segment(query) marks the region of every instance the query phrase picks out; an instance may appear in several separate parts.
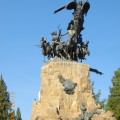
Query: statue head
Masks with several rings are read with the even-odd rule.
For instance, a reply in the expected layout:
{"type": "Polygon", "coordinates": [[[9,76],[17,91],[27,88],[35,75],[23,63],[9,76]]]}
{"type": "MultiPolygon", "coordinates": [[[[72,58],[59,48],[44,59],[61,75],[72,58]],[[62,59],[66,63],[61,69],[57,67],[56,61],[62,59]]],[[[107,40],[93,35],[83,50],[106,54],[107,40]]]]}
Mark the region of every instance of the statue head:
{"type": "Polygon", "coordinates": [[[46,39],[42,36],[40,40],[42,40],[42,41],[46,39]]]}
{"type": "Polygon", "coordinates": [[[68,26],[67,30],[71,30],[75,29],[75,28],[73,20],[71,20],[68,25],[68,26]]]}
{"type": "Polygon", "coordinates": [[[79,3],[81,6],[83,5],[82,0],[80,0],[79,3]]]}
{"type": "Polygon", "coordinates": [[[53,35],[57,35],[57,31],[55,30],[51,33],[52,37],[53,35]]]}
{"type": "Polygon", "coordinates": [[[70,30],[74,30],[74,25],[72,24],[70,24],[70,30]]]}

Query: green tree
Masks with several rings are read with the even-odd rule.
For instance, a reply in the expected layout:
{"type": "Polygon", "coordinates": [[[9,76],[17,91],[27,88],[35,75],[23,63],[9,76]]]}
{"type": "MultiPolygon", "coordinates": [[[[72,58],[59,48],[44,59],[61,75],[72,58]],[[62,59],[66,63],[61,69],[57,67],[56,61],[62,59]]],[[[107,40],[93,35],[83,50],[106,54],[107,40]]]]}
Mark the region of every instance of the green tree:
{"type": "Polygon", "coordinates": [[[9,96],[9,92],[7,92],[7,87],[2,77],[2,74],[0,77],[0,120],[8,120],[9,118],[9,114],[11,111],[11,104],[9,96]]]}
{"type": "Polygon", "coordinates": [[[90,79],[90,81],[92,88],[92,92],[94,96],[94,98],[96,102],[96,104],[100,104],[103,109],[106,109],[106,98],[105,98],[102,100],[100,100],[101,92],[101,90],[99,90],[98,93],[95,93],[94,90],[94,81],[91,81],[90,79]]]}
{"type": "Polygon", "coordinates": [[[113,85],[110,89],[110,94],[108,98],[107,106],[107,110],[108,110],[112,111],[117,119],[118,120],[120,120],[120,68],[117,70],[116,70],[112,79],[112,85],[113,85]]]}
{"type": "Polygon", "coordinates": [[[7,120],[15,120],[15,113],[13,109],[9,114],[9,119],[7,120]]]}
{"type": "Polygon", "coordinates": [[[21,115],[20,108],[18,106],[16,113],[16,120],[22,120],[21,115]]]}
{"type": "Polygon", "coordinates": [[[96,104],[100,104],[103,109],[106,109],[106,98],[105,98],[102,100],[100,100],[101,92],[101,90],[99,90],[98,93],[94,94],[94,97],[96,101],[96,104]]]}

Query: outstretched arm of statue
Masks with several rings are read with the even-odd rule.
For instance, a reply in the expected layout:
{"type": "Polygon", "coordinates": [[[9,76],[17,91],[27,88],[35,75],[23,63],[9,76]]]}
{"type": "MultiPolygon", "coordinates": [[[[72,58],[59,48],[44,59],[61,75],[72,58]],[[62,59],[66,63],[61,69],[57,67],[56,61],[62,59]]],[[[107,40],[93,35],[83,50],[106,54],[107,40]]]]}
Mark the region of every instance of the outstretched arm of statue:
{"type": "Polygon", "coordinates": [[[69,33],[68,30],[67,32],[61,35],[62,36],[64,36],[69,33]]]}

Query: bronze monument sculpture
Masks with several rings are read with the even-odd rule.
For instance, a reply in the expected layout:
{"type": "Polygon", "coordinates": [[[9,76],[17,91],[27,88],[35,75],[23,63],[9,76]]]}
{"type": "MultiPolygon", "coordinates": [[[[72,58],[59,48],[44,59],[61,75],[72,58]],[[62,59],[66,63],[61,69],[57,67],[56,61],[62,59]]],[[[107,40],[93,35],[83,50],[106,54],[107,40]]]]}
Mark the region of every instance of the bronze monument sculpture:
{"type": "Polygon", "coordinates": [[[64,92],[65,90],[66,94],[70,94],[68,95],[73,94],[74,94],[74,90],[77,85],[77,83],[73,83],[71,80],[67,79],[66,80],[63,76],[59,75],[58,78],[59,76],[59,81],[64,87],[64,92]]]}
{"type": "Polygon", "coordinates": [[[92,110],[89,112],[87,112],[87,109],[85,105],[83,104],[80,108],[82,112],[79,116],[79,117],[75,119],[77,120],[91,120],[92,116],[95,114],[99,114],[98,110],[96,109],[92,110]]]}
{"type": "MultiPolygon", "coordinates": [[[[88,56],[90,55],[90,51],[88,49],[89,41],[83,42],[82,37],[81,31],[85,28],[83,26],[84,20],[84,16],[86,16],[89,9],[90,9],[90,5],[88,1],[89,0],[86,0],[83,4],[82,0],[81,0],[78,2],[75,0],[71,2],[70,2],[65,5],[54,11],[54,15],[55,14],[65,8],[68,10],[72,10],[73,8],[74,12],[72,13],[73,15],[73,19],[68,23],[67,32],[63,34],[61,34],[62,29],[59,29],[59,26],[58,29],[59,33],[56,32],[58,31],[53,31],[52,34],[51,32],[52,38],[51,42],[49,42],[43,37],[41,37],[40,41],[40,45],[37,45],[37,46],[42,48],[42,53],[45,57],[46,55],[48,59],[52,58],[57,57],[63,60],[80,61],[87,59],[85,57],[87,54],[88,56]],[[65,34],[69,34],[67,39],[66,41],[62,40],[61,41],[62,36],[67,35],[65,34]]],[[[90,68],[90,71],[101,75],[104,74],[96,69],[90,68]]]]}
{"type": "Polygon", "coordinates": [[[89,52],[88,47],[89,41],[83,42],[82,40],[82,36],[81,32],[84,28],[83,25],[84,21],[84,17],[87,13],[90,7],[88,0],[85,1],[84,3],[81,1],[77,3],[77,1],[75,0],[72,2],[70,2],[62,7],[54,11],[54,14],[65,8],[68,10],[70,10],[74,9],[73,16],[73,18],[68,24],[67,32],[65,34],[61,34],[61,29],[59,29],[59,33],[57,35],[57,31],[54,31],[51,33],[52,37],[52,41],[50,42],[48,42],[43,36],[40,41],[40,46],[42,49],[42,53],[43,55],[48,57],[48,59],[55,57],[59,57],[59,58],[67,60],[71,60],[76,61],[81,60],[82,63],[82,60],[86,59],[85,57],[86,55],[90,55],[90,50],[89,52]],[[61,39],[62,35],[63,36],[67,34],[69,34],[69,35],[66,41],[62,40],[61,39]]]}

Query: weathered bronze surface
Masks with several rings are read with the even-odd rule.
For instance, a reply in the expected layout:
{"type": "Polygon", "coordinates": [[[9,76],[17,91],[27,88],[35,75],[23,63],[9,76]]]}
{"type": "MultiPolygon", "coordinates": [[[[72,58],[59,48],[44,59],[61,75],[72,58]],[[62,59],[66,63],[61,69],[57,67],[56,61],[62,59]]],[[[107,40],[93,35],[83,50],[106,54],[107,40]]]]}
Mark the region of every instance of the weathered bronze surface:
{"type": "Polygon", "coordinates": [[[81,109],[82,112],[80,116],[79,114],[79,117],[75,119],[78,120],[91,120],[92,116],[95,114],[99,114],[98,110],[96,109],[93,110],[89,112],[87,112],[87,109],[85,105],[82,105],[80,109],[81,109]]]}
{"type": "Polygon", "coordinates": [[[77,83],[73,83],[71,80],[67,79],[66,80],[63,76],[59,75],[58,78],[59,76],[59,81],[64,87],[64,92],[65,90],[66,94],[70,94],[68,95],[73,94],[74,94],[74,90],[77,85],[77,83]]]}
{"type": "Polygon", "coordinates": [[[75,0],[71,2],[70,2],[65,5],[54,11],[54,13],[56,13],[60,11],[65,8],[68,10],[74,10],[73,15],[73,19],[68,23],[67,32],[63,34],[61,34],[61,30],[63,29],[58,29],[59,31],[58,35],[56,30],[51,33],[52,37],[52,38],[51,42],[48,42],[43,36],[40,41],[40,46],[42,49],[42,53],[43,55],[48,57],[48,59],[55,57],[58,57],[62,59],[71,60],[77,61],[86,59],[85,57],[86,55],[90,55],[90,50],[89,52],[88,47],[89,41],[83,42],[82,37],[81,31],[84,29],[83,25],[84,21],[84,17],[87,13],[90,7],[88,0],[87,0],[83,3],[82,1],[78,2],[75,0]],[[67,34],[68,34],[67,40],[66,41],[62,40],[61,41],[61,37],[67,34]]]}

